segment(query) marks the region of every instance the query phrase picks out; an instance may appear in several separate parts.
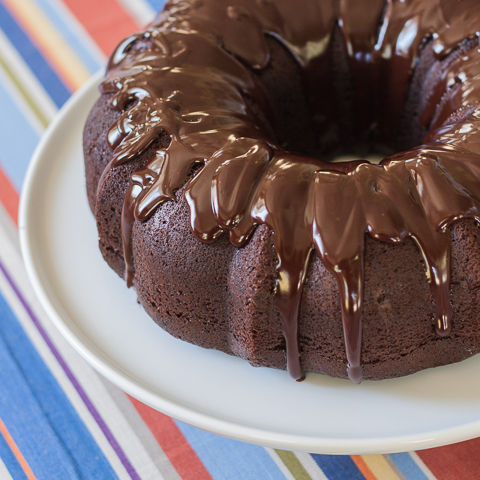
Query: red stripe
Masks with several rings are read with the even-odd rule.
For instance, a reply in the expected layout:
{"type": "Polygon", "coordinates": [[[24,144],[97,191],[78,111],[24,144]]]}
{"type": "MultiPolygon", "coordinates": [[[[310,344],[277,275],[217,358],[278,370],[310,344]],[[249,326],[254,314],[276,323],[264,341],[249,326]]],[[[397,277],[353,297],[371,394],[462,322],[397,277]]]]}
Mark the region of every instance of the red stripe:
{"type": "Polygon", "coordinates": [[[183,480],[213,480],[213,479],[195,452],[173,420],[169,417],[145,405],[132,397],[128,397],[151,431],[162,449],[182,479],[183,480]]]}
{"type": "Polygon", "coordinates": [[[471,480],[474,478],[480,478],[480,438],[451,445],[416,452],[421,459],[435,476],[439,480],[471,480]]]}
{"type": "Polygon", "coordinates": [[[120,41],[126,36],[136,31],[141,27],[129,13],[115,0],[63,0],[64,3],[77,18],[104,53],[109,56],[120,41]]]}
{"type": "Polygon", "coordinates": [[[1,167],[0,168],[0,201],[3,205],[5,209],[16,225],[18,226],[18,214],[19,198],[19,194],[1,167]]]}

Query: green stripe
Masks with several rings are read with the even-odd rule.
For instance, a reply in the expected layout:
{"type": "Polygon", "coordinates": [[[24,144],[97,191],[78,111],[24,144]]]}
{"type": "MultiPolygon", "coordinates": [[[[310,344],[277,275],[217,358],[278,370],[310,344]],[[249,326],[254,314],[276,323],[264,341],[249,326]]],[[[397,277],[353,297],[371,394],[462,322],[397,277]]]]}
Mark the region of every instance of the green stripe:
{"type": "Polygon", "coordinates": [[[18,90],[28,105],[39,121],[41,125],[45,128],[48,126],[49,122],[47,118],[45,117],[28,92],[21,83],[20,83],[12,70],[2,57],[0,55],[0,64],[3,68],[7,75],[11,80],[18,90]]]}
{"type": "Polygon", "coordinates": [[[290,451],[279,450],[275,449],[275,451],[279,457],[296,480],[312,480],[312,478],[304,468],[294,453],[290,451]]]}

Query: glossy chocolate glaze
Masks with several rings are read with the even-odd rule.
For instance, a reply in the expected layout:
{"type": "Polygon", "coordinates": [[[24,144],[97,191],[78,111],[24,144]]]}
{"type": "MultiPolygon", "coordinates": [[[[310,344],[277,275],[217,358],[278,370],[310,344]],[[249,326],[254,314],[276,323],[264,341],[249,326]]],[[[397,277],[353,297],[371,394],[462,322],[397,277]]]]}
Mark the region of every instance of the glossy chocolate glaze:
{"type": "Polygon", "coordinates": [[[111,57],[101,91],[115,94],[111,106],[123,113],[109,131],[108,141],[115,154],[105,172],[140,155],[165,131],[172,137],[167,149],[158,149],[147,163],[132,175],[122,214],[122,224],[127,284],[134,284],[131,234],[134,221],[146,221],[160,204],[174,199],[174,192],[186,184],[185,194],[190,210],[192,231],[201,242],[212,242],[227,232],[232,244],[241,247],[259,223],[269,226],[277,259],[276,301],[282,321],[287,351],[287,367],[291,376],[299,381],[304,377],[299,346],[298,320],[304,281],[313,249],[338,281],[349,377],[356,382],[362,381],[361,352],[363,293],[363,263],[365,232],[382,242],[399,243],[411,236],[423,255],[432,297],[434,325],[439,335],[448,335],[451,329],[450,278],[450,236],[446,228],[458,218],[477,218],[480,199],[480,108],[475,108],[480,94],[480,60],[477,31],[480,27],[480,5],[477,0],[370,0],[367,7],[356,0],[232,0],[233,5],[221,0],[170,1],[149,28],[123,41],[111,57]],[[325,81],[335,29],[339,30],[348,62],[348,73],[354,93],[354,144],[359,145],[372,130],[382,144],[387,144],[398,127],[417,60],[426,43],[431,42],[436,59],[441,62],[469,40],[468,49],[448,65],[425,103],[420,122],[430,132],[422,145],[384,159],[379,166],[363,160],[338,164],[286,151],[252,109],[252,104],[259,106],[277,136],[281,136],[256,72],[268,66],[270,54],[265,35],[271,35],[287,47],[300,66],[321,144],[330,142],[330,116],[335,110],[334,85],[325,81]],[[190,177],[196,164],[203,167],[190,177]]]}

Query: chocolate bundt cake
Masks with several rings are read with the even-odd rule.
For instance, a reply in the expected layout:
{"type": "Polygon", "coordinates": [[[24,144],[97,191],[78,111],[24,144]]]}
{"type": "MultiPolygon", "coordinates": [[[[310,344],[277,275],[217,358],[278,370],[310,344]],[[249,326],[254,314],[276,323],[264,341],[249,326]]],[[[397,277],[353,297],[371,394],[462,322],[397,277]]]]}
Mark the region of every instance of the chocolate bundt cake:
{"type": "Polygon", "coordinates": [[[109,265],[135,287],[140,302],[158,325],[177,338],[242,357],[253,365],[287,369],[293,378],[300,380],[306,371],[359,380],[404,376],[422,369],[460,361],[480,351],[480,201],[480,1],[467,0],[171,0],[150,27],[122,41],[110,59],[98,99],[85,126],[84,141],[88,197],[97,221],[101,252],[109,265]],[[385,158],[377,165],[364,160],[335,162],[339,155],[366,156],[373,153],[385,158]]]}

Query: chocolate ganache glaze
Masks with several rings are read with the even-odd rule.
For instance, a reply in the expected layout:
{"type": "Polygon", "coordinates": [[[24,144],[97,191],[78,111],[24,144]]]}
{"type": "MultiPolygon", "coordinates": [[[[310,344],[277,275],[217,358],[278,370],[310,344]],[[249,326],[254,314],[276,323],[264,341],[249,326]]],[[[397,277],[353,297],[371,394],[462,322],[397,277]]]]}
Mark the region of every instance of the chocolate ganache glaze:
{"type": "Polygon", "coordinates": [[[121,112],[108,133],[108,144],[115,152],[100,181],[115,167],[132,160],[152,146],[163,132],[170,138],[167,148],[157,148],[147,163],[132,174],[122,210],[122,230],[127,285],[133,285],[135,277],[131,240],[134,221],[146,222],[163,202],[175,200],[175,192],[182,188],[189,207],[192,233],[202,242],[209,243],[228,233],[232,245],[245,246],[257,225],[264,224],[271,230],[277,265],[275,300],[281,317],[286,345],[288,371],[297,381],[304,378],[299,343],[299,310],[308,266],[313,250],[338,281],[349,379],[359,383],[362,378],[361,358],[365,233],[382,242],[399,243],[411,236],[423,256],[431,294],[436,332],[442,337],[451,333],[452,316],[450,293],[450,224],[460,218],[479,219],[480,193],[480,58],[479,50],[480,4],[477,0],[300,0],[193,0],[168,2],[155,21],[143,31],[124,40],[111,57],[101,91],[111,95],[111,107],[121,112]],[[290,151],[282,122],[275,113],[259,74],[269,66],[271,42],[280,43],[296,61],[306,93],[317,145],[298,154],[290,151]],[[397,153],[387,156],[378,166],[365,160],[337,163],[328,162],[338,151],[398,151],[402,141],[393,139],[397,131],[408,131],[413,120],[418,122],[419,146],[397,153]],[[428,50],[443,67],[432,72],[431,64],[421,65],[421,52],[428,50]],[[422,87],[414,92],[409,88],[420,70],[424,72],[422,87]],[[338,110],[349,109],[351,121],[339,120],[338,110]],[[334,52],[341,52],[347,60],[331,65],[334,52]],[[340,84],[348,85],[352,97],[342,99],[340,84]],[[404,116],[408,105],[414,114],[404,116]]]}

